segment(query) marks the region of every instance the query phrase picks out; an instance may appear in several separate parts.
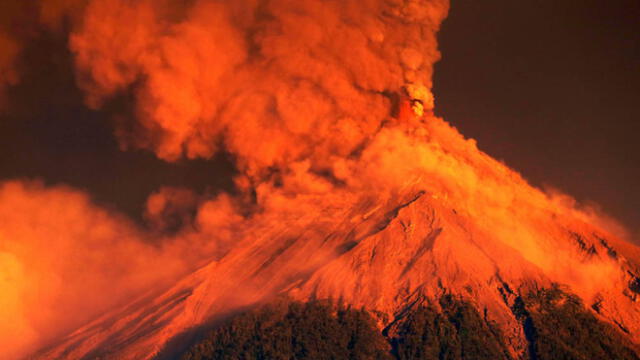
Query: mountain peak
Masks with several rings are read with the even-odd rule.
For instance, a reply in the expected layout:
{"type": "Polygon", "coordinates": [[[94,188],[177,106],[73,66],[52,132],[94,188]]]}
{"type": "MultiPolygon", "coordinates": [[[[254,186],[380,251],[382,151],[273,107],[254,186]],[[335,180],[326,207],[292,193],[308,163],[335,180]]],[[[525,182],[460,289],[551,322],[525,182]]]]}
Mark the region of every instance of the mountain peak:
{"type": "Polygon", "coordinates": [[[417,177],[390,191],[377,193],[337,188],[329,193],[290,196],[270,189],[271,202],[285,196],[290,206],[286,213],[266,212],[255,214],[228,253],[204,266],[166,291],[148,296],[104,316],[79,330],[40,357],[78,359],[93,354],[115,358],[150,359],[177,336],[222,319],[227,315],[283,295],[302,301],[313,299],[333,299],[377,312],[383,328],[411,309],[450,293],[468,299],[486,318],[497,323],[505,334],[513,356],[523,352],[527,340],[514,310],[515,301],[524,294],[560,283],[581,297],[598,317],[616,326],[636,342],[640,321],[635,301],[637,296],[635,257],[638,249],[629,244],[619,247],[623,243],[605,230],[586,222],[588,216],[533,188],[508,168],[479,151],[442,120],[432,117],[424,122],[423,132],[427,134],[422,142],[406,135],[416,130],[388,129],[390,137],[402,137],[411,150],[410,158],[394,159],[417,173],[417,177]]]}

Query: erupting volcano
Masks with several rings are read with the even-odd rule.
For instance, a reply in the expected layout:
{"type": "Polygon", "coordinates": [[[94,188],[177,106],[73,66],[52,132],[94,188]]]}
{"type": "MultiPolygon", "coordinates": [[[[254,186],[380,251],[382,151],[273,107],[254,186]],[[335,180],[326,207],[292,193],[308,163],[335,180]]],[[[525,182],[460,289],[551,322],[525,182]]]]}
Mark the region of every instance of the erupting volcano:
{"type": "MultiPolygon", "coordinates": [[[[188,348],[237,314],[283,299],[296,302],[327,300],[368,312],[386,339],[399,338],[412,313],[423,307],[445,312],[444,297],[470,305],[484,328],[493,330],[505,359],[542,358],[544,330],[536,320],[546,303],[535,303],[532,295],[556,291],[550,302],[557,309],[574,300],[582,317],[594,320],[629,358],[636,358],[640,330],[640,311],[636,303],[640,289],[640,248],[625,240],[624,231],[612,220],[562,194],[535,189],[515,171],[479,150],[474,140],[465,138],[455,127],[433,114],[432,69],[440,57],[435,37],[450,8],[447,0],[241,0],[68,0],[14,6],[29,9],[21,24],[67,36],[77,83],[89,108],[98,111],[124,101],[112,125],[122,151],[150,151],[167,163],[224,156],[234,163],[233,191],[206,194],[167,185],[149,196],[143,217],[149,225],[144,227],[108,208],[95,205],[83,191],[26,180],[5,181],[0,187],[0,355],[4,359],[178,359],[188,348]]],[[[0,28],[0,57],[0,90],[22,81],[19,63],[22,43],[33,34],[0,28]]],[[[611,345],[601,345],[603,356],[615,356],[611,345]]]]}

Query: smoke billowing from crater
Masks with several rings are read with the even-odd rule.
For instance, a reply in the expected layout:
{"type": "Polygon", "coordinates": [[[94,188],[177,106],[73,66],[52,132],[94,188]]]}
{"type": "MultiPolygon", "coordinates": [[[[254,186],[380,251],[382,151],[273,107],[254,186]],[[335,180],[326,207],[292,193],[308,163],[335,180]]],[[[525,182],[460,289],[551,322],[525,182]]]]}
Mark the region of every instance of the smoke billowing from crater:
{"type": "Polygon", "coordinates": [[[239,167],[250,177],[260,177],[274,169],[285,170],[291,162],[309,160],[314,171],[332,172],[333,159],[347,157],[369,140],[389,117],[399,94],[406,92],[430,108],[434,105],[430,89],[433,64],[439,57],[434,36],[449,7],[445,1],[362,1],[358,2],[324,1],[243,1],[239,2],[205,1],[184,2],[103,0],[90,2],[82,22],[70,35],[70,46],[75,55],[80,85],[87,93],[87,104],[97,108],[103,101],[133,87],[137,103],[134,112],[139,125],[136,132],[121,134],[123,145],[151,149],[161,158],[171,161],[184,157],[210,157],[222,147],[237,157],[239,167]]]}
{"type": "Polygon", "coordinates": [[[79,87],[85,92],[87,105],[98,110],[105,101],[132,92],[136,103],[129,115],[134,123],[119,128],[116,134],[123,147],[145,148],[170,161],[186,158],[210,158],[221,149],[233,155],[242,174],[235,182],[242,195],[236,200],[225,195],[212,199],[199,199],[187,190],[165,188],[149,197],[145,217],[155,230],[148,235],[117,215],[93,206],[85,195],[67,188],[49,188],[21,181],[3,184],[1,241],[3,271],[6,275],[2,337],[6,356],[52,339],[143,288],[180,273],[197,257],[214,257],[229,246],[236,227],[256,205],[264,211],[283,211],[298,193],[331,191],[335,183],[351,182],[349,164],[392,116],[401,96],[410,95],[430,108],[434,105],[430,89],[433,64],[439,57],[434,36],[449,7],[446,1],[247,1],[231,2],[210,0],[174,1],[77,0],[44,2],[38,5],[14,5],[2,14],[15,18],[9,27],[1,29],[0,89],[16,83],[20,77],[19,58],[24,43],[42,31],[68,32],[68,43],[74,57],[79,87]],[[168,238],[150,245],[146,238],[153,235],[168,238]]]}

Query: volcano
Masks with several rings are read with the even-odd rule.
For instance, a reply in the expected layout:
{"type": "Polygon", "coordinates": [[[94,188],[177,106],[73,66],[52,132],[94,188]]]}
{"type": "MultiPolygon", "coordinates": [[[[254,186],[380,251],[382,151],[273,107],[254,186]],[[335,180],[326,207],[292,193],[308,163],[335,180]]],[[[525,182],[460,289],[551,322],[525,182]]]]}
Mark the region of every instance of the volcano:
{"type": "MultiPolygon", "coordinates": [[[[151,359],[176,344],[175,339],[184,342],[202,327],[212,326],[226,317],[281,296],[304,302],[315,299],[334,299],[375,312],[380,330],[402,320],[413,309],[446,295],[453,295],[471,302],[487,321],[499,325],[512,358],[525,358],[529,344],[523,323],[515,309],[515,304],[529,293],[561,284],[566,291],[576,294],[599,321],[610,324],[629,340],[637,342],[640,320],[636,302],[638,294],[638,248],[619,239],[587,214],[573,209],[566,199],[551,197],[530,186],[509,168],[476,149],[474,142],[466,140],[453,128],[441,119],[425,116],[417,126],[397,124],[381,130],[378,138],[383,142],[408,143],[406,150],[398,160],[399,168],[405,167],[418,172],[417,180],[403,183],[389,192],[375,196],[337,189],[327,193],[297,195],[287,201],[287,211],[267,212],[253,218],[237,235],[237,243],[223,256],[203,266],[163,292],[148,294],[120,308],[111,311],[76,331],[36,359],[64,358],[151,359]]],[[[381,159],[368,159],[371,166],[381,159]]],[[[362,157],[369,158],[366,149],[362,157]]]]}
{"type": "MultiPolygon", "coordinates": [[[[231,2],[219,0],[75,0],[35,5],[42,17],[31,21],[52,31],[68,31],[69,52],[86,106],[98,112],[120,101],[114,132],[121,149],[149,150],[165,162],[226,157],[233,166],[233,190],[198,194],[184,188],[161,188],[147,198],[143,226],[112,210],[96,205],[82,191],[18,180],[0,184],[0,284],[5,292],[0,297],[0,355],[11,358],[144,360],[151,359],[267,358],[530,359],[639,359],[640,334],[640,251],[615,221],[561,193],[536,188],[510,167],[479,150],[475,140],[464,137],[453,125],[435,115],[431,75],[440,56],[435,36],[450,7],[447,0],[252,0],[231,2]],[[327,345],[331,329],[340,327],[340,335],[327,345]],[[333,355],[347,348],[361,355],[333,355]]],[[[0,65],[12,69],[25,33],[9,39],[13,50],[0,65]]]]}

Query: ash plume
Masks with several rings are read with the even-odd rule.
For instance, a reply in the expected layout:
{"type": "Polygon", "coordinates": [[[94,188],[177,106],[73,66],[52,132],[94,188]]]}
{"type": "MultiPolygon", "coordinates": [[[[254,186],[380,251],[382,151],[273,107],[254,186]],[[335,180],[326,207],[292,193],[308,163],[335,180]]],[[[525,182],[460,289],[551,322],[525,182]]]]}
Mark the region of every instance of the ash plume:
{"type": "Polygon", "coordinates": [[[433,65],[440,57],[434,36],[448,9],[447,1],[242,1],[238,2],[210,1],[181,2],[173,1],[138,1],[101,0],[89,3],[82,22],[70,35],[70,46],[75,55],[80,85],[87,94],[87,103],[94,108],[125,89],[133,88],[137,102],[135,112],[138,125],[135,133],[122,133],[123,144],[152,150],[161,158],[172,162],[184,156],[209,158],[222,147],[237,157],[239,167],[250,177],[263,177],[273,169],[286,170],[289,163],[308,159],[314,172],[332,172],[332,159],[348,157],[375,134],[397,104],[396,94],[406,93],[430,109],[434,103],[430,90],[433,65]]]}
{"type": "Polygon", "coordinates": [[[16,358],[27,349],[44,343],[71,330],[97,313],[117,304],[125,298],[134,294],[149,284],[157,284],[167,280],[185,267],[184,259],[166,257],[162,251],[144,242],[145,235],[138,231],[128,220],[93,205],[85,193],[65,187],[45,187],[37,182],[12,181],[0,184],[0,273],[2,293],[0,297],[0,353],[3,358],[16,358]]]}

